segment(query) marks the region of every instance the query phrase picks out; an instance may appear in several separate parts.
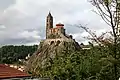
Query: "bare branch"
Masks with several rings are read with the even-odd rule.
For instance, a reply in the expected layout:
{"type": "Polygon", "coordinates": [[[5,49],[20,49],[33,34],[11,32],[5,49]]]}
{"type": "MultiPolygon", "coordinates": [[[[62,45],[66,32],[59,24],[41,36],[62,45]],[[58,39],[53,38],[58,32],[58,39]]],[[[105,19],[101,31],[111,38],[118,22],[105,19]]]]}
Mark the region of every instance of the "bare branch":
{"type": "Polygon", "coordinates": [[[104,21],[110,26],[111,26],[109,19],[105,18],[107,17],[101,13],[98,9],[97,7],[97,9],[99,13],[99,14],[104,21]]]}

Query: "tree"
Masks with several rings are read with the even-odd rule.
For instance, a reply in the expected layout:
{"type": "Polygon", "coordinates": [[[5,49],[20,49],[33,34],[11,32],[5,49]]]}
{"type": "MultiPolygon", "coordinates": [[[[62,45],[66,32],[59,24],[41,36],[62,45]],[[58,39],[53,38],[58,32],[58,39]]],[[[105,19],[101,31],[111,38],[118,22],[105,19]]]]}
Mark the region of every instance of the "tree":
{"type": "Polygon", "coordinates": [[[99,35],[99,36],[93,31],[88,28],[83,26],[84,25],[78,24],[80,25],[75,25],[76,27],[81,28],[86,31],[89,35],[89,36],[83,38],[85,38],[92,41],[93,42],[94,42],[100,45],[101,47],[101,45],[104,46],[107,44],[113,44],[113,36],[111,32],[112,31],[106,32],[104,32],[99,35]],[[106,36],[107,34],[107,38],[106,36]]]}
{"type": "MultiPolygon", "coordinates": [[[[119,15],[120,7],[120,0],[91,0],[89,1],[93,4],[92,5],[96,7],[97,11],[93,11],[100,16],[101,16],[101,17],[112,29],[112,31],[114,39],[113,41],[114,45],[113,44],[114,48],[113,46],[114,50],[113,48],[113,54],[112,55],[115,60],[119,60],[117,59],[117,55],[120,55],[120,53],[117,52],[117,45],[119,42],[119,38],[118,34],[119,28],[118,27],[120,24],[120,20],[119,22],[120,18],[120,13],[119,15]]],[[[118,72],[117,68],[117,64],[115,62],[114,65],[114,79],[117,80],[118,80],[118,77],[120,77],[116,74],[118,73],[117,70],[118,72]]]]}
{"type": "Polygon", "coordinates": [[[113,69],[111,65],[112,65],[111,62],[115,60],[109,55],[107,54],[111,53],[111,52],[108,47],[94,46],[89,49],[90,50],[85,50],[75,51],[71,49],[62,51],[61,53],[54,58],[47,57],[43,67],[39,64],[37,64],[35,65],[36,62],[34,61],[35,62],[33,66],[29,72],[30,73],[32,73],[32,75],[40,77],[48,77],[53,80],[114,80],[113,78],[114,76],[111,70],[108,69],[112,68],[113,69]]]}
{"type": "Polygon", "coordinates": [[[16,63],[20,60],[18,59],[25,59],[25,58],[28,54],[32,55],[36,50],[38,46],[37,45],[29,46],[23,46],[25,45],[17,46],[12,45],[8,45],[6,46],[2,46],[0,49],[0,63],[8,63],[9,64],[16,63]]]}

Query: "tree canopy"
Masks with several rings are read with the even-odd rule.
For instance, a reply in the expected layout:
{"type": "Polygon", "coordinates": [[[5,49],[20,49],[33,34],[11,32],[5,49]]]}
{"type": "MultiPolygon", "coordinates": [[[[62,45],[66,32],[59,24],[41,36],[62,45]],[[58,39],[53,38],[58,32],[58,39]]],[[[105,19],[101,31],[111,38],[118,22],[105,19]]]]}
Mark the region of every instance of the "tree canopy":
{"type": "Polygon", "coordinates": [[[7,45],[0,48],[0,63],[6,63],[10,64],[15,63],[19,61],[19,59],[25,59],[25,58],[28,54],[32,55],[37,49],[38,46],[37,45],[29,46],[21,45],[21,46],[7,45]]]}

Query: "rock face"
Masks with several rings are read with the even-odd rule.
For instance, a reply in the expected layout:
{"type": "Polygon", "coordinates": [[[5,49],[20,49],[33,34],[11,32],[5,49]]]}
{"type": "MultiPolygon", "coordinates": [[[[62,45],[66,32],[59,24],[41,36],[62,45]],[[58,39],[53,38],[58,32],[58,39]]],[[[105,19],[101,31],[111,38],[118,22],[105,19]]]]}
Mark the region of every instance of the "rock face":
{"type": "Polygon", "coordinates": [[[56,55],[60,55],[63,51],[71,49],[77,51],[75,50],[80,50],[81,49],[79,45],[75,40],[71,39],[65,40],[67,39],[48,39],[41,41],[38,47],[38,50],[32,55],[27,64],[27,71],[29,71],[33,73],[37,72],[38,70],[38,68],[44,68],[45,64],[48,58],[49,59],[53,59],[56,55]]]}
{"type": "Polygon", "coordinates": [[[38,72],[39,74],[40,69],[43,68],[44,68],[45,64],[48,60],[48,59],[52,59],[55,58],[56,55],[60,55],[63,51],[71,50],[70,49],[74,51],[79,50],[81,49],[78,43],[73,39],[72,40],[72,36],[70,35],[68,35],[65,33],[64,24],[57,24],[55,29],[54,27],[53,29],[53,18],[51,14],[49,13],[48,17],[47,15],[46,28],[46,39],[41,41],[38,47],[38,49],[31,57],[27,63],[27,69],[25,70],[32,72],[32,73],[36,73],[38,72]]]}

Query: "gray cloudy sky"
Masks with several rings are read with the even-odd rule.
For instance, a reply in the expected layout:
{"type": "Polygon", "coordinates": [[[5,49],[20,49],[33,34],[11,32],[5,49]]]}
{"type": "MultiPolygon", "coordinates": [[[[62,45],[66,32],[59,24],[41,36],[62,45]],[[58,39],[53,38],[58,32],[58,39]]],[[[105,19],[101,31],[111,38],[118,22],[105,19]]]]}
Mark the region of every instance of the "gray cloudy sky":
{"type": "Polygon", "coordinates": [[[84,42],[85,41],[82,37],[87,36],[87,33],[80,29],[74,26],[70,26],[70,25],[79,24],[84,24],[82,25],[88,24],[87,27],[88,27],[92,30],[96,31],[99,35],[100,32],[106,31],[110,29],[101,19],[100,17],[90,10],[94,9],[94,7],[86,0],[0,0],[0,40],[0,45],[17,44],[39,44],[39,42],[40,40],[45,38],[45,24],[46,16],[50,10],[54,18],[54,25],[59,22],[61,22],[65,24],[65,27],[68,34],[72,34],[75,39],[80,42],[84,42]]]}

